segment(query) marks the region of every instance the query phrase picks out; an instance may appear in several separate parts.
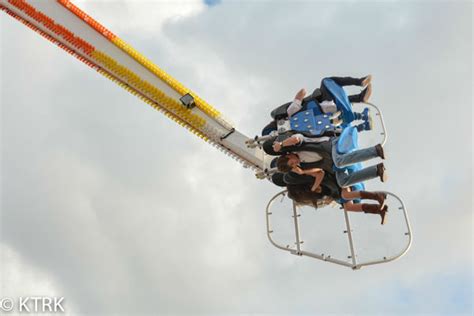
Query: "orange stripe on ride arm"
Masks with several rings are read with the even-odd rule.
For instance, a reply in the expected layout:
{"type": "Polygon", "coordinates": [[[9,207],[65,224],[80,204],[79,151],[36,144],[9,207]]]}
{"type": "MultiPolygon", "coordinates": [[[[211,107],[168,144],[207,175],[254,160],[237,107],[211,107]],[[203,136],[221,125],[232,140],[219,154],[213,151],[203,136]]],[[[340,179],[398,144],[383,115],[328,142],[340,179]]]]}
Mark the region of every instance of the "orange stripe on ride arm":
{"type": "Polygon", "coordinates": [[[67,29],[63,26],[59,24],[55,23],[53,19],[47,16],[33,7],[24,0],[8,0],[8,2],[19,9],[24,12],[33,19],[37,22],[43,25],[48,29],[56,34],[60,36],[70,44],[75,47],[82,50],[85,54],[90,55],[94,50],[95,52],[95,47],[90,44],[67,29]]]}
{"type": "Polygon", "coordinates": [[[79,60],[90,67],[97,70],[99,67],[98,65],[83,57],[79,55],[72,50],[70,48],[59,42],[54,38],[31,23],[16,14],[0,4],[0,9],[4,11],[9,15],[39,34],[52,43],[56,45],[79,60]]]}
{"type": "Polygon", "coordinates": [[[69,0],[55,0],[58,2],[85,22],[130,56],[178,93],[184,95],[190,92],[194,97],[196,106],[202,111],[219,122],[226,128],[230,130],[233,125],[225,119],[222,116],[220,112],[187,88],[163,70],[157,66],[131,46],[110,31],[75,5],[69,0]]]}
{"type": "Polygon", "coordinates": [[[112,41],[116,36],[116,35],[83,11],[75,5],[69,0],[57,0],[58,4],[59,3],[71,12],[101,34],[108,39],[112,41]]]}

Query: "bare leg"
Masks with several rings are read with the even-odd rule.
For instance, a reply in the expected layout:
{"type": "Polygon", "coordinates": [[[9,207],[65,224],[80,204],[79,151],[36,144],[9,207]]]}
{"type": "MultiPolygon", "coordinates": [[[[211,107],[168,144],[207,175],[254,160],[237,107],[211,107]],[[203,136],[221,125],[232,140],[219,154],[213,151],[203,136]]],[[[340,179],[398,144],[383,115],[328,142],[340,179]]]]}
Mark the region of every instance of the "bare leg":
{"type": "Polygon", "coordinates": [[[351,201],[344,203],[343,206],[346,211],[355,212],[363,212],[363,209],[362,204],[356,204],[351,201]]]}
{"type": "Polygon", "coordinates": [[[358,191],[350,191],[352,190],[348,187],[341,189],[341,197],[346,200],[351,200],[359,198],[361,198],[360,192],[358,191]]]}
{"type": "Polygon", "coordinates": [[[380,209],[381,207],[382,209],[385,204],[385,200],[387,196],[385,193],[381,192],[356,191],[351,191],[349,187],[348,187],[341,189],[341,197],[346,200],[361,199],[368,199],[377,201],[380,205],[380,209]]]}
{"type": "Polygon", "coordinates": [[[355,212],[362,212],[366,213],[379,215],[381,218],[381,223],[383,226],[386,222],[386,215],[388,208],[389,207],[385,206],[381,209],[380,210],[380,205],[376,204],[355,204],[351,201],[350,201],[343,204],[344,208],[346,211],[355,212]]]}

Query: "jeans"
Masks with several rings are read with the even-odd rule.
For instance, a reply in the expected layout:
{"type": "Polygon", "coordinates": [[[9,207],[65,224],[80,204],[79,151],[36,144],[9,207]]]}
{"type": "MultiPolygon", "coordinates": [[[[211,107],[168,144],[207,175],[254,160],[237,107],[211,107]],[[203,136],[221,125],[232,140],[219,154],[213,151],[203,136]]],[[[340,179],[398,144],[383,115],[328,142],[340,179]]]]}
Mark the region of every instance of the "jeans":
{"type": "Polygon", "coordinates": [[[350,174],[345,170],[336,170],[336,176],[337,182],[340,187],[347,187],[355,184],[361,182],[378,177],[377,170],[377,166],[371,166],[354,172],[350,174]]]}
{"type": "Polygon", "coordinates": [[[332,139],[332,156],[334,164],[336,167],[340,168],[368,160],[374,158],[378,157],[377,151],[375,146],[358,150],[353,151],[345,154],[341,154],[337,152],[337,145],[339,138],[332,139]]]}
{"type": "MultiPolygon", "coordinates": [[[[341,154],[337,152],[337,146],[338,138],[332,140],[332,156],[334,164],[336,167],[340,168],[368,160],[374,158],[378,157],[375,147],[371,147],[350,152],[346,154],[341,154]]],[[[346,187],[361,182],[378,177],[377,170],[377,166],[372,166],[353,172],[350,174],[345,170],[336,170],[336,177],[338,184],[342,187],[346,187]]]]}

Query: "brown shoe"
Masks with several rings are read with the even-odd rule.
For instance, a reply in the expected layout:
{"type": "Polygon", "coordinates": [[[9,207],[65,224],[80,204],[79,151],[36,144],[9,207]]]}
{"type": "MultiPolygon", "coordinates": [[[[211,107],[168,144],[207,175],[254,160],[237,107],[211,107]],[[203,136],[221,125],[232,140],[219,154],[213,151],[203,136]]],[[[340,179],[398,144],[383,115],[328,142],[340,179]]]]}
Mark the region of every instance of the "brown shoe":
{"type": "Polygon", "coordinates": [[[376,151],[378,156],[383,159],[385,160],[386,159],[385,156],[383,146],[380,144],[379,144],[375,146],[376,151]]]}
{"type": "Polygon", "coordinates": [[[363,203],[365,204],[361,204],[361,207],[364,212],[364,213],[375,214],[379,214],[381,213],[381,209],[379,204],[373,204],[363,203]]]}
{"type": "Polygon", "coordinates": [[[380,178],[381,182],[386,182],[388,180],[388,176],[386,172],[385,173],[385,168],[383,164],[384,163],[381,163],[377,165],[377,174],[380,178]]]}
{"type": "Polygon", "coordinates": [[[379,209],[381,209],[384,207],[386,198],[387,198],[387,194],[383,192],[375,192],[363,191],[359,191],[360,193],[361,199],[365,199],[376,200],[379,204],[379,209]]]}
{"type": "Polygon", "coordinates": [[[386,214],[388,211],[388,206],[386,205],[382,208],[380,208],[380,205],[376,204],[362,204],[362,209],[364,212],[365,213],[373,214],[377,214],[381,216],[381,225],[384,225],[386,222],[386,214]]]}
{"type": "Polygon", "coordinates": [[[364,87],[368,85],[370,82],[371,84],[372,76],[373,75],[367,75],[365,78],[364,76],[361,86],[365,86],[364,87]]]}
{"type": "Polygon", "coordinates": [[[388,213],[388,207],[386,204],[380,211],[380,213],[379,213],[381,217],[381,225],[383,225],[387,222],[386,215],[387,211],[388,213]]]}
{"type": "Polygon", "coordinates": [[[385,207],[385,203],[387,198],[387,194],[383,192],[374,192],[376,196],[376,200],[379,202],[381,210],[382,209],[385,207]]]}

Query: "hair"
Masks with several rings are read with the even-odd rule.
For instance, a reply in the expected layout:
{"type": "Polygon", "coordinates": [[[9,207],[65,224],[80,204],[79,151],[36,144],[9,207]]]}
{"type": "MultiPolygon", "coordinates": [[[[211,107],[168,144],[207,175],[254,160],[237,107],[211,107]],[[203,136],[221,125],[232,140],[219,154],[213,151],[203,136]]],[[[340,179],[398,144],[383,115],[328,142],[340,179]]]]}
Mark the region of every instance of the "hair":
{"type": "Polygon", "coordinates": [[[290,171],[291,169],[291,168],[288,164],[289,159],[289,155],[287,154],[280,156],[277,161],[277,167],[280,172],[286,173],[290,171]]]}
{"type": "Polygon", "coordinates": [[[273,145],[276,140],[277,137],[274,137],[267,140],[262,144],[262,148],[266,154],[267,153],[269,155],[275,156],[279,156],[283,153],[279,152],[275,152],[273,149],[273,145]]]}
{"type": "Polygon", "coordinates": [[[288,197],[292,199],[295,202],[300,205],[307,205],[312,206],[316,208],[318,207],[318,201],[320,202],[324,196],[320,193],[318,193],[311,191],[310,186],[306,184],[299,184],[295,185],[287,185],[288,193],[288,197]]]}

